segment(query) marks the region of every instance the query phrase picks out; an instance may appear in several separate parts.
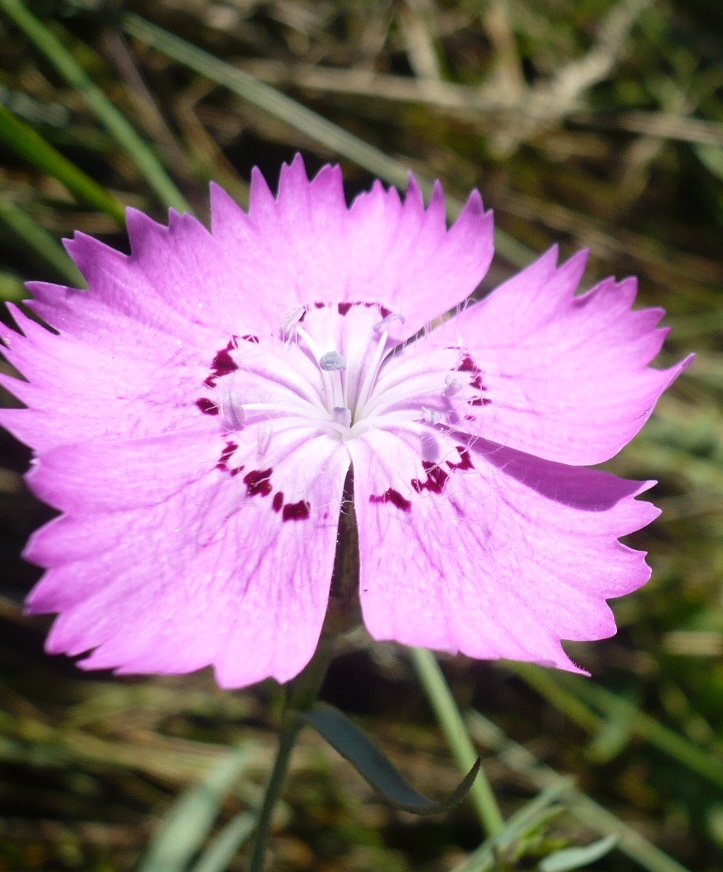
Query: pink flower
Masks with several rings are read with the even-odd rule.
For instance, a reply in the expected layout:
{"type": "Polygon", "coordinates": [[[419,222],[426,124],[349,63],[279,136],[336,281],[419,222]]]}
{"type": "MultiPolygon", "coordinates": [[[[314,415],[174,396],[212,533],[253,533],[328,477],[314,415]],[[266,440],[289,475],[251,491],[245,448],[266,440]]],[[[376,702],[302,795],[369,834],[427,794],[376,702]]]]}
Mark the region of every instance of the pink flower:
{"type": "Polygon", "coordinates": [[[610,637],[616,625],[605,599],[631,592],[650,577],[643,555],[616,541],[657,517],[656,507],[633,498],[651,486],[583,467],[610,459],[641,429],[659,396],[689,361],[662,372],[648,367],[664,340],[660,309],[634,310],[635,280],[606,280],[584,295],[574,296],[586,261],[582,253],[558,267],[554,248],[480,302],[467,304],[493,257],[492,219],[476,191],[449,231],[439,184],[426,210],[413,176],[405,200],[378,183],[346,207],[339,168],[327,166],[309,183],[300,157],[282,171],[277,199],[255,172],[247,215],[218,186],[212,189],[212,233],[190,216],[171,213],[168,229],[129,209],[130,257],[79,233],[66,247],[87,278],[89,291],[34,282],[32,308],[57,334],[13,310],[22,334],[2,327],[6,356],[28,380],[3,381],[29,408],[3,411],[0,421],[37,452],[28,480],[36,495],[63,513],[32,536],[25,556],[48,570],[27,601],[30,612],[60,612],[47,642],[48,651],[87,655],[82,668],[113,668],[122,673],[183,673],[212,664],[222,687],[243,687],[270,676],[285,682],[299,673],[316,649],[328,601],[345,477],[353,465],[363,619],[372,637],[482,658],[510,658],[577,670],[559,641],[610,637]]]}

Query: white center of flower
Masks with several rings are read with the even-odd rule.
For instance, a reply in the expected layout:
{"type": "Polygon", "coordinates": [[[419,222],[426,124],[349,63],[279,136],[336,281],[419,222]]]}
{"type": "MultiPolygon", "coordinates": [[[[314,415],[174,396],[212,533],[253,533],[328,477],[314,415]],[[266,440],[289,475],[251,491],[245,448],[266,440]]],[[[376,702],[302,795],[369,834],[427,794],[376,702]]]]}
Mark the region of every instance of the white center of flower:
{"type": "Polygon", "coordinates": [[[204,414],[218,415],[223,430],[229,434],[254,426],[257,430],[259,455],[263,455],[275,434],[292,429],[310,430],[346,439],[358,437],[372,428],[404,427],[414,429],[424,439],[433,427],[455,428],[462,420],[472,421],[478,407],[490,402],[481,395],[485,390],[479,368],[461,347],[429,350],[422,356],[402,343],[404,318],[376,303],[345,303],[297,306],[280,320],[278,336],[261,341],[255,335],[236,336],[215,355],[210,376],[203,382],[212,392],[195,403],[204,414]]]}

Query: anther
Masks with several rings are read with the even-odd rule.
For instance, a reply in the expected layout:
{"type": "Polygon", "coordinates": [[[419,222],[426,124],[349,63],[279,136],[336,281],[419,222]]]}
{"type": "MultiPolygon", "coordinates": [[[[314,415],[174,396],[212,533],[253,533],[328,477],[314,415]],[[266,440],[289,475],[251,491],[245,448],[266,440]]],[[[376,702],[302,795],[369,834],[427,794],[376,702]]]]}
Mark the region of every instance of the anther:
{"type": "Polygon", "coordinates": [[[390,313],[384,319],[374,326],[374,332],[379,333],[388,328],[391,323],[398,320],[405,324],[405,320],[404,316],[398,313],[390,313]]]}
{"type": "Polygon", "coordinates": [[[300,306],[295,308],[290,311],[282,318],[279,329],[282,335],[287,335],[291,330],[301,319],[305,313],[305,308],[300,306]]]}
{"type": "Polygon", "coordinates": [[[445,383],[446,387],[444,391],[445,395],[451,395],[455,394],[460,390],[461,386],[458,380],[452,375],[448,374],[445,379],[445,383]]]}
{"type": "Polygon", "coordinates": [[[347,428],[350,426],[351,422],[352,414],[350,409],[346,407],[334,407],[332,410],[332,419],[335,423],[347,428]]]}
{"type": "Polygon", "coordinates": [[[441,413],[428,407],[423,406],[421,410],[422,412],[422,418],[423,422],[432,425],[436,425],[441,421],[443,417],[441,413]]]}
{"type": "Polygon", "coordinates": [[[243,427],[245,419],[245,413],[239,397],[235,391],[230,391],[221,397],[221,420],[225,429],[233,431],[239,430],[243,427]]]}
{"type": "Polygon", "coordinates": [[[347,366],[345,359],[338,351],[331,351],[322,355],[319,361],[320,368],[325,371],[334,371],[345,370],[347,366]]]}

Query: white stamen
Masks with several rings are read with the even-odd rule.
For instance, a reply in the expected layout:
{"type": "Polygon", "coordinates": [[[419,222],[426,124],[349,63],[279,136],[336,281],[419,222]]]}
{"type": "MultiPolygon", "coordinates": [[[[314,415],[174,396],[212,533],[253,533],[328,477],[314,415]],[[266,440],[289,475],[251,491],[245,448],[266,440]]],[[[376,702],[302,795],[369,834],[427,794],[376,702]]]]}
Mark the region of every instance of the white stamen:
{"type": "Polygon", "coordinates": [[[325,371],[334,371],[345,370],[347,366],[346,361],[340,353],[336,351],[331,351],[322,355],[319,361],[320,368],[325,371]]]}
{"type": "Polygon", "coordinates": [[[436,425],[442,420],[443,416],[440,412],[424,406],[421,408],[422,414],[422,420],[426,423],[432,425],[436,425]]]}
{"type": "Polygon", "coordinates": [[[405,320],[404,316],[398,313],[392,313],[383,318],[383,320],[374,326],[374,332],[379,333],[387,329],[392,322],[398,320],[405,324],[405,320]]]}
{"type": "Polygon", "coordinates": [[[271,430],[269,426],[266,422],[261,422],[257,428],[257,452],[259,456],[263,456],[267,450],[270,442],[271,434],[271,430]]]}
{"type": "Polygon", "coordinates": [[[280,331],[283,336],[288,335],[291,330],[302,318],[305,312],[305,308],[300,306],[289,311],[282,319],[280,325],[280,331]]]}
{"type": "Polygon", "coordinates": [[[239,430],[244,426],[245,415],[243,407],[238,394],[234,391],[230,391],[221,398],[221,419],[224,426],[227,430],[239,430]]]}
{"type": "Polygon", "coordinates": [[[336,423],[348,428],[351,423],[352,414],[350,409],[346,407],[334,407],[332,411],[332,420],[336,423]]]}
{"type": "Polygon", "coordinates": [[[461,386],[459,382],[452,374],[448,374],[445,379],[445,383],[446,387],[444,391],[445,394],[450,395],[456,394],[461,388],[461,386]]]}

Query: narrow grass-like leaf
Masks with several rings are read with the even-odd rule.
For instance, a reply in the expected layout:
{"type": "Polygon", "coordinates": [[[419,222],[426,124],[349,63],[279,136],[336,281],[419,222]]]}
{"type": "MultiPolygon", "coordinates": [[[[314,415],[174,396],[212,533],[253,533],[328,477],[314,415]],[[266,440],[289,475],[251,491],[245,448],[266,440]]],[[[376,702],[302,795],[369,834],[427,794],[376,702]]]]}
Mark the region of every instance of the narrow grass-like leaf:
{"type": "Polygon", "coordinates": [[[327,742],[355,767],[362,776],[377,792],[398,809],[420,815],[440,814],[449,811],[461,802],[469,791],[479,770],[480,763],[478,759],[458,787],[445,799],[435,802],[417,791],[404,778],[389,760],[354,722],[341,712],[327,705],[321,705],[300,714],[301,718],[314,727],[327,742]]]}
{"type": "Polygon", "coordinates": [[[0,194],[0,222],[3,223],[45,263],[53,268],[65,281],[76,287],[85,287],[85,282],[80,272],[55,238],[42,227],[30,216],[10,200],[0,194]]]}
{"type": "MultiPolygon", "coordinates": [[[[200,49],[188,42],[132,13],[127,13],[123,19],[123,28],[129,34],[231,91],[240,97],[270,113],[314,140],[328,147],[392,185],[404,189],[408,183],[409,167],[405,163],[388,156],[382,151],[267,84],[200,49]]],[[[495,245],[497,252],[516,266],[524,266],[534,259],[534,253],[510,235],[495,228],[495,245]]],[[[449,219],[455,219],[465,204],[448,195],[446,199],[449,219]]],[[[432,183],[417,174],[421,189],[428,195],[432,189],[432,183]]]]}
{"type": "MultiPolygon", "coordinates": [[[[666,854],[641,834],[582,792],[573,788],[570,792],[569,810],[573,816],[601,835],[619,837],[619,850],[650,872],[691,872],[687,868],[666,854]]],[[[523,775],[537,788],[541,790],[567,779],[551,768],[541,763],[528,749],[508,738],[500,728],[476,711],[469,711],[465,717],[470,734],[484,746],[494,751],[499,759],[514,771],[523,775]]]]}
{"type": "Polygon", "coordinates": [[[219,833],[211,840],[197,863],[191,867],[190,872],[225,872],[241,846],[248,838],[252,832],[256,822],[254,816],[247,813],[240,813],[221,829],[219,833]]]}
{"type": "MultiPolygon", "coordinates": [[[[461,715],[434,654],[426,649],[410,648],[412,661],[430,703],[445,734],[449,748],[463,772],[468,771],[478,757],[461,715]]],[[[503,819],[491,788],[482,769],[471,789],[470,796],[484,831],[491,836],[501,833],[504,827],[503,819]]]]}
{"type": "Polygon", "coordinates": [[[584,847],[571,847],[557,851],[541,861],[539,865],[540,872],[570,872],[587,867],[610,852],[615,846],[619,840],[616,836],[610,835],[584,847]]]}
{"type": "Polygon", "coordinates": [[[0,300],[7,302],[19,302],[24,299],[26,299],[29,295],[21,279],[13,274],[8,272],[0,272],[0,300]]]}
{"type": "Polygon", "coordinates": [[[497,835],[489,838],[460,864],[454,868],[451,872],[489,872],[494,868],[496,852],[504,850],[523,838],[528,833],[564,810],[564,806],[556,804],[559,799],[572,788],[571,780],[562,778],[542,791],[505,822],[504,829],[497,835]]]}
{"type": "Polygon", "coordinates": [[[161,828],[150,844],[146,853],[136,872],[183,872],[194,857],[200,850],[214,824],[224,797],[249,764],[249,754],[239,749],[213,766],[203,782],[186,790],[175,803],[161,828]]]}
{"type": "Polygon", "coordinates": [[[177,188],[152,150],[102,90],[94,84],[72,55],[52,32],[18,0],[0,0],[0,8],[45,56],[71,86],[78,91],[108,130],[134,162],[163,203],[180,211],[189,211],[189,207],[184,197],[177,188]]]}
{"type": "Polygon", "coordinates": [[[102,187],[59,152],[34,130],[15,117],[12,113],[0,104],[0,139],[15,150],[22,158],[58,180],[81,201],[108,214],[122,226],[126,225],[124,207],[102,187]]]}

